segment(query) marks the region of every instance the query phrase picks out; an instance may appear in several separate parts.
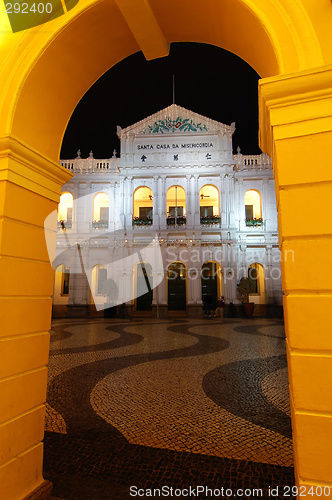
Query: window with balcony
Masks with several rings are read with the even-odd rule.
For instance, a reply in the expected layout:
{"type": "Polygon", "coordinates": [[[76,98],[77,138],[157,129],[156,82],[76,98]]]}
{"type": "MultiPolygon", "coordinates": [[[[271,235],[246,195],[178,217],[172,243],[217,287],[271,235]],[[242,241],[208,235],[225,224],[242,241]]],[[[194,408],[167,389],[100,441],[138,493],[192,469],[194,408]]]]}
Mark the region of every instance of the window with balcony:
{"type": "Polygon", "coordinates": [[[93,205],[93,215],[92,228],[94,231],[107,230],[109,225],[109,196],[105,193],[101,192],[94,196],[93,205]]]}
{"type": "Polygon", "coordinates": [[[221,221],[219,209],[219,191],[215,186],[211,185],[206,185],[201,188],[200,193],[200,223],[204,225],[218,225],[221,221]]]}
{"type": "Polygon", "coordinates": [[[143,186],[136,189],[134,193],[133,200],[133,226],[147,226],[152,225],[153,221],[153,194],[151,189],[145,186],[143,186]]]}
{"type": "Polygon", "coordinates": [[[66,192],[61,195],[59,204],[58,209],[58,224],[57,222],[58,229],[67,230],[72,228],[73,205],[73,197],[71,193],[66,192]]]}
{"type": "Polygon", "coordinates": [[[245,194],[245,217],[246,227],[251,226],[256,227],[263,226],[262,210],[261,205],[261,194],[256,190],[248,190],[245,194]]]}
{"type": "Polygon", "coordinates": [[[184,188],[180,186],[173,186],[168,189],[167,194],[167,225],[172,225],[177,226],[186,224],[186,196],[184,188]]]}

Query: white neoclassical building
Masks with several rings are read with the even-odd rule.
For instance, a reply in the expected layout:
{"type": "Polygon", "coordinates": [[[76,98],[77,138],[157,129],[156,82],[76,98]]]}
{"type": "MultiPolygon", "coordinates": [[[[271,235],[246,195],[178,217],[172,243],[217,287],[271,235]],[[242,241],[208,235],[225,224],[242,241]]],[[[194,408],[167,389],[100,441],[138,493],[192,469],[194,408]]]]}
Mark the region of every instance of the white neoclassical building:
{"type": "Polygon", "coordinates": [[[280,262],[274,180],[270,158],[266,154],[247,156],[232,153],[232,136],[235,130],[235,123],[227,126],[174,104],[129,127],[117,130],[121,145],[120,159],[114,153],[111,159],[95,159],[91,151],[89,158],[83,160],[79,154],[74,160],[61,160],[61,164],[75,175],[64,185],[58,212],[57,253],[54,265],[56,270],[53,301],[55,315],[92,314],[111,305],[128,312],[150,311],[156,317],[166,317],[174,311],[184,311],[190,318],[202,315],[202,299],[209,292],[214,302],[223,295],[226,303],[225,315],[237,313],[238,300],[237,285],[241,277],[250,275],[254,280],[256,287],[249,300],[256,303],[256,314],[271,314],[282,307],[280,262]]]}

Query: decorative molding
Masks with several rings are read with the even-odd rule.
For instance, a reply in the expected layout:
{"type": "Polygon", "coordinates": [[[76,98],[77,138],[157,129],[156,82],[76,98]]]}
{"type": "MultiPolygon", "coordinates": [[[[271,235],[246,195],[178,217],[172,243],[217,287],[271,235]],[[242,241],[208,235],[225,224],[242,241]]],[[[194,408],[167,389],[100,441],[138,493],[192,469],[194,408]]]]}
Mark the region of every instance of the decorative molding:
{"type": "Polygon", "coordinates": [[[172,134],[176,132],[186,133],[195,132],[215,134],[219,132],[223,134],[233,134],[235,130],[235,122],[229,126],[206,117],[175,104],[172,104],[166,108],[124,129],[118,128],[118,135],[120,139],[126,139],[131,135],[145,135],[153,133],[167,134],[166,133],[172,134]]]}
{"type": "Polygon", "coordinates": [[[259,101],[260,145],[263,151],[273,157],[274,140],[303,136],[332,130],[331,115],[330,111],[332,96],[331,82],[332,78],[332,65],[292,74],[266,78],[259,81],[259,101]]]}
{"type": "Polygon", "coordinates": [[[155,121],[152,125],[148,125],[145,129],[139,132],[141,134],[169,133],[182,132],[196,132],[203,131],[208,132],[209,130],[205,124],[199,123],[194,123],[193,119],[187,118],[183,118],[182,116],[178,116],[174,119],[168,117],[155,121]]]}
{"type": "Polygon", "coordinates": [[[0,158],[1,162],[0,173],[0,180],[6,180],[53,200],[58,203],[61,192],[61,186],[72,178],[72,174],[57,163],[46,157],[30,146],[20,141],[15,136],[5,136],[0,138],[0,158]]]}

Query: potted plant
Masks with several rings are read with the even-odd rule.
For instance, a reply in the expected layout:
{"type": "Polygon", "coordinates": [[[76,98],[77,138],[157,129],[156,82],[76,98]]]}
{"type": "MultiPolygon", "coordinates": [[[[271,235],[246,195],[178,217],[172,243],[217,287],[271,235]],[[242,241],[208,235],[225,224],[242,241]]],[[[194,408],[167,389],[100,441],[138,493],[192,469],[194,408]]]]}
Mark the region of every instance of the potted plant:
{"type": "Polygon", "coordinates": [[[249,296],[250,294],[255,292],[256,288],[254,280],[248,277],[242,277],[239,282],[238,285],[238,295],[244,306],[246,316],[251,317],[253,314],[254,308],[254,304],[253,302],[249,302],[249,296]]]}
{"type": "Polygon", "coordinates": [[[246,226],[255,226],[253,227],[263,226],[263,218],[246,218],[246,226]]]}

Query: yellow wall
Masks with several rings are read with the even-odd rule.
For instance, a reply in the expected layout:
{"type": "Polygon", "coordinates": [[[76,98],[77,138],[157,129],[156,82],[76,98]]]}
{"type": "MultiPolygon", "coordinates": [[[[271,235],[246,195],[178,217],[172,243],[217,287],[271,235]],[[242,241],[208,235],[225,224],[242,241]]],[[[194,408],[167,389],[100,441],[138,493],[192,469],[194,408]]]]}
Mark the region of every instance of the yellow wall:
{"type": "Polygon", "coordinates": [[[261,121],[261,143],[273,156],[277,189],[277,203],[279,215],[280,241],[282,256],[282,274],[287,338],[287,349],[290,384],[295,461],[298,483],[302,485],[320,484],[331,486],[331,473],[332,461],[330,450],[332,446],[332,342],[331,333],[332,321],[328,312],[331,305],[332,251],[332,222],[328,216],[332,191],[332,178],[327,162],[324,158],[331,136],[332,97],[331,92],[332,66],[296,74],[266,79],[260,83],[261,121]]]}
{"type": "MultiPolygon", "coordinates": [[[[280,242],[283,257],[290,250],[294,251],[295,261],[284,261],[282,265],[296,465],[297,484],[331,484],[332,414],[332,341],[327,332],[331,330],[331,218],[317,217],[317,213],[326,214],[330,207],[332,175],[328,159],[331,142],[332,3],[327,0],[198,0],[111,0],[104,2],[81,0],[69,13],[32,30],[11,33],[3,2],[0,6],[0,184],[0,314],[1,322],[0,339],[1,358],[10,360],[1,366],[0,383],[0,483],[2,500],[20,499],[42,484],[42,424],[44,407],[53,273],[49,264],[44,239],[43,223],[47,215],[55,209],[60,197],[60,187],[71,175],[58,166],[58,157],[64,131],[75,106],[91,85],[109,68],[132,53],[142,50],[147,59],[166,56],[171,42],[186,41],[210,43],[234,52],[245,60],[264,78],[260,85],[260,132],[262,149],[273,157],[279,214],[280,242]],[[316,211],[308,210],[307,202],[309,198],[316,211]]],[[[55,240],[56,219],[48,232],[55,240]]]]}

